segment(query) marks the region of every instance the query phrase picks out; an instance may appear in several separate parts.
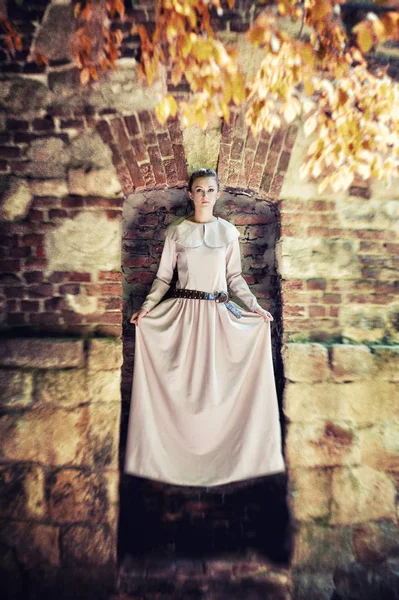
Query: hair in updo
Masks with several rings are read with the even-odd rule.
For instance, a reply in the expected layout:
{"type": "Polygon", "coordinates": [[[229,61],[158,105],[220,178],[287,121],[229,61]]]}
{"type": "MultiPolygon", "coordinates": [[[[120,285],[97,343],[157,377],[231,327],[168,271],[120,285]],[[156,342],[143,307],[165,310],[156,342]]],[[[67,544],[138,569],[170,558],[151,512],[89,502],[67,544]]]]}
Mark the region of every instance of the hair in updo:
{"type": "Polygon", "coordinates": [[[193,184],[194,182],[197,178],[206,177],[212,177],[216,180],[218,191],[220,188],[220,182],[219,178],[217,174],[213,169],[207,168],[201,168],[196,170],[191,174],[191,175],[188,182],[188,191],[192,191],[193,184]]]}

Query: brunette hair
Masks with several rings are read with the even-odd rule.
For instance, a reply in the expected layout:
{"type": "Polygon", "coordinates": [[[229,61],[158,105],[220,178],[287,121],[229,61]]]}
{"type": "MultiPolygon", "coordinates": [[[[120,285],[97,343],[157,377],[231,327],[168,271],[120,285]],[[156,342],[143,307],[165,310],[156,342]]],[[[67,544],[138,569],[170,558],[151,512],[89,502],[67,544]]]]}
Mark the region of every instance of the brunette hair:
{"type": "Polygon", "coordinates": [[[188,182],[188,191],[192,191],[193,184],[196,179],[202,177],[212,177],[216,179],[218,191],[220,188],[220,182],[219,178],[217,174],[213,169],[207,168],[201,168],[196,170],[191,174],[191,175],[188,182]]]}

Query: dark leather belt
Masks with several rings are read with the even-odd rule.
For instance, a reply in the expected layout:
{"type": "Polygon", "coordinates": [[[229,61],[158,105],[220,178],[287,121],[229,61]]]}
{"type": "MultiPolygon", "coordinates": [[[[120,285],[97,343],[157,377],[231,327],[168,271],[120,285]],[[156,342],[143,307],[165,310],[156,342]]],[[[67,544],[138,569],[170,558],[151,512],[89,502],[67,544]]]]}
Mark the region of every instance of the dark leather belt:
{"type": "Polygon", "coordinates": [[[227,292],[221,291],[214,294],[207,292],[196,290],[183,289],[175,288],[172,293],[171,296],[175,298],[195,299],[200,300],[212,300],[217,303],[221,303],[225,304],[226,308],[232,312],[237,318],[241,318],[242,314],[229,300],[227,292]]]}

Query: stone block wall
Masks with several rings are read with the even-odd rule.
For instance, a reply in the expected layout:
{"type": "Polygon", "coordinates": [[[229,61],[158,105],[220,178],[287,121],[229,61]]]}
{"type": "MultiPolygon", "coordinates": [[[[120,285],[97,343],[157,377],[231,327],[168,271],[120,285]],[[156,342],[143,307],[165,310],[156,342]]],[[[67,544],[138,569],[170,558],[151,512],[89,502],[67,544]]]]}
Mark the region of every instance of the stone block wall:
{"type": "Polygon", "coordinates": [[[395,569],[399,549],[398,501],[399,493],[399,459],[398,346],[289,343],[284,348],[284,362],[287,381],[284,396],[284,410],[287,420],[286,456],[289,473],[289,489],[288,498],[295,533],[292,566],[298,598],[330,599],[333,588],[333,574],[337,591],[345,589],[348,570],[365,569],[351,585],[361,586],[363,597],[374,597],[369,574],[369,588],[365,573],[383,569],[395,569]]]}
{"type": "Polygon", "coordinates": [[[1,447],[0,470],[0,567],[3,591],[16,597],[53,597],[70,598],[74,593],[79,597],[108,598],[114,584],[116,562],[119,470],[118,458],[120,415],[120,384],[121,342],[116,340],[92,340],[86,344],[80,340],[32,338],[3,340],[0,349],[0,429],[1,447]]]}

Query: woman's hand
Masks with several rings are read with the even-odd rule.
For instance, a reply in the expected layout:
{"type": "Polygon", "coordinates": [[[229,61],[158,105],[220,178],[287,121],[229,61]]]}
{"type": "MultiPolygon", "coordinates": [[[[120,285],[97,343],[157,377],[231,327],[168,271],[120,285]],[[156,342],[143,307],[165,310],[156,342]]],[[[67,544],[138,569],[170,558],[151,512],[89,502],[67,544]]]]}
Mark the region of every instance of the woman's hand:
{"type": "Polygon", "coordinates": [[[139,326],[141,319],[146,316],[146,315],[149,311],[145,309],[139,309],[141,310],[134,312],[130,320],[130,323],[134,324],[138,326],[139,326]]]}
{"type": "Polygon", "coordinates": [[[253,312],[262,316],[265,322],[269,322],[274,320],[273,317],[270,312],[267,311],[260,307],[258,308],[256,308],[253,312]]]}

